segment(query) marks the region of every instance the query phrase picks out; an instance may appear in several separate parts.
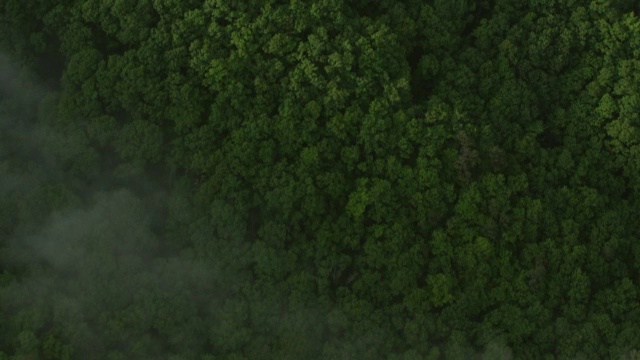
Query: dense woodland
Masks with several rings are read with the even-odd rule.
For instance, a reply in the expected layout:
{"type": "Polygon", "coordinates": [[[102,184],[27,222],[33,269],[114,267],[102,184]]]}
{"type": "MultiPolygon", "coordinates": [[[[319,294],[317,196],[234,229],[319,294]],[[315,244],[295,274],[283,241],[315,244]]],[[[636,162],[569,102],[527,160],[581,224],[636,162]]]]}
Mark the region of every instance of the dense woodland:
{"type": "Polygon", "coordinates": [[[239,1],[217,0],[2,0],[0,9],[0,360],[139,359],[254,360],[267,359],[640,359],[640,18],[640,5],[635,0],[397,0],[239,1]]]}

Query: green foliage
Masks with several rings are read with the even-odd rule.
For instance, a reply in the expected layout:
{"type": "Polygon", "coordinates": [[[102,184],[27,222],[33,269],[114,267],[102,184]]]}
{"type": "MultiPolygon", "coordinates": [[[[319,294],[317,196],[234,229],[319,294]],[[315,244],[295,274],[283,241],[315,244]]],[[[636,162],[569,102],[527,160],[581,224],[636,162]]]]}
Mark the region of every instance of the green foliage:
{"type": "Polygon", "coordinates": [[[267,1],[257,5],[219,1],[145,1],[95,0],[80,2],[6,1],[0,6],[0,278],[0,359],[168,358],[173,359],[388,359],[635,358],[640,347],[638,288],[640,161],[640,60],[640,11],[633,1],[409,1],[267,1]]]}

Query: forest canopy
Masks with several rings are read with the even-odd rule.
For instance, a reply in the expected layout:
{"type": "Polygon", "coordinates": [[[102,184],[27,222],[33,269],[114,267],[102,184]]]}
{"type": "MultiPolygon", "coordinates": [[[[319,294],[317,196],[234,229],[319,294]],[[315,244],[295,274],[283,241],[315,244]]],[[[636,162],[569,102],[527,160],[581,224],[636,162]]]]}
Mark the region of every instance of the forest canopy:
{"type": "Polygon", "coordinates": [[[253,360],[264,359],[640,359],[640,129],[640,4],[631,0],[556,1],[466,0],[297,1],[91,0],[86,1],[4,0],[0,8],[0,360],[143,359],[253,360]]]}

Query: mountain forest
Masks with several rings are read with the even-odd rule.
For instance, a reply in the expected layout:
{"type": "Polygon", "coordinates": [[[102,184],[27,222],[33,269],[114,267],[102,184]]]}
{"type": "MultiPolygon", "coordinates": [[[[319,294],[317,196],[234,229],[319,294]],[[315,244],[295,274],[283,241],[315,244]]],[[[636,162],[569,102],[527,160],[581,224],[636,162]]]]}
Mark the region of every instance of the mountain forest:
{"type": "Polygon", "coordinates": [[[627,359],[640,359],[640,3],[633,0],[258,0],[2,0],[0,10],[0,360],[248,360],[627,359]]]}

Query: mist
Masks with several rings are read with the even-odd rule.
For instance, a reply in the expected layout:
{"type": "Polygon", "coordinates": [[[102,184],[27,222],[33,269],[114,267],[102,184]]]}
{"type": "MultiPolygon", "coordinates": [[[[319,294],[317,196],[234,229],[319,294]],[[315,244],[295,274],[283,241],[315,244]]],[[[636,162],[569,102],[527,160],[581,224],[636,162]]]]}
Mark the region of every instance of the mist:
{"type": "MultiPolygon", "coordinates": [[[[47,96],[55,96],[55,91],[38,86],[18,64],[0,54],[0,209],[4,221],[0,223],[0,258],[5,286],[0,296],[1,311],[10,322],[2,321],[0,326],[15,333],[11,337],[0,340],[0,348],[18,348],[16,356],[34,354],[40,351],[37,338],[45,335],[49,356],[90,359],[117,358],[165,358],[173,352],[201,353],[207,337],[202,334],[188,334],[186,326],[191,327],[193,321],[205,321],[210,308],[226,298],[217,283],[220,277],[215,268],[188,252],[182,252],[185,243],[172,245],[168,227],[164,222],[172,200],[169,189],[144,176],[124,178],[108,171],[96,172],[82,179],[73,170],[74,158],[82,153],[81,141],[56,130],[55,108],[47,102],[47,96]],[[119,330],[129,329],[127,337],[117,336],[119,330]],[[181,318],[175,316],[174,308],[180,308],[181,318]],[[184,330],[184,338],[171,338],[184,330]]],[[[205,329],[204,324],[192,328],[205,329]]],[[[182,236],[177,229],[174,237],[182,236]]]]}

